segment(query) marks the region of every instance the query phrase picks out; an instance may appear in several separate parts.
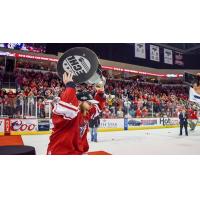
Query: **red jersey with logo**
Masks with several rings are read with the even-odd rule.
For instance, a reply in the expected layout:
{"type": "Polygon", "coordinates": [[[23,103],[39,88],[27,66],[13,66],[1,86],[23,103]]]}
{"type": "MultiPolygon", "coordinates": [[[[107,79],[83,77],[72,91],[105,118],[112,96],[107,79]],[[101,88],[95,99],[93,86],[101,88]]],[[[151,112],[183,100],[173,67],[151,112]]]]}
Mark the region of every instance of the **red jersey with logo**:
{"type": "Polygon", "coordinates": [[[137,109],[136,112],[136,117],[141,117],[142,115],[142,111],[139,109],[137,109]]]}
{"type": "Polygon", "coordinates": [[[188,118],[191,119],[198,119],[198,116],[197,111],[195,111],[191,109],[188,111],[188,118]]]}
{"type": "Polygon", "coordinates": [[[15,97],[15,93],[14,95],[13,91],[9,91],[8,94],[9,99],[10,98],[14,98],[15,97]]]}
{"type": "MultiPolygon", "coordinates": [[[[78,107],[79,103],[76,96],[76,92],[75,88],[71,87],[67,87],[61,94],[60,99],[55,105],[53,109],[53,113],[52,120],[54,126],[52,134],[50,137],[50,140],[47,151],[47,154],[58,155],[80,155],[88,151],[89,149],[87,138],[88,127],[89,121],[94,115],[98,115],[100,111],[99,106],[95,105],[90,109],[86,116],[83,116],[78,107]]],[[[104,103],[99,103],[102,104],[104,103]]]]}

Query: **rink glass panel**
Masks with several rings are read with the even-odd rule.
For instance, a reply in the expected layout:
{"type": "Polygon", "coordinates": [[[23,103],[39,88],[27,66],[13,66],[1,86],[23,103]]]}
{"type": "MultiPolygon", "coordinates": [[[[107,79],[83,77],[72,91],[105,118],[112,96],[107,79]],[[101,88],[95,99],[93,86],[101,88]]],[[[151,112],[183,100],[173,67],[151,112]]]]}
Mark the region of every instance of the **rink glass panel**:
{"type": "MultiPolygon", "coordinates": [[[[14,98],[10,98],[7,100],[1,100],[0,103],[0,117],[3,118],[9,117],[10,118],[51,118],[52,112],[52,105],[50,100],[43,99],[45,98],[43,97],[36,97],[34,96],[26,97],[18,95],[18,96],[14,98]]],[[[146,114],[147,115],[143,115],[139,118],[166,117],[177,117],[177,107],[175,106],[167,110],[161,110],[153,103],[152,102],[146,114]]],[[[131,118],[136,118],[136,110],[133,111],[133,109],[129,108],[128,109],[123,107],[122,109],[123,113],[120,117],[117,114],[117,109],[113,107],[114,108],[109,108],[110,112],[110,116],[106,118],[122,118],[126,117],[131,118]]],[[[105,118],[104,113],[101,118],[105,118]]]]}
{"type": "Polygon", "coordinates": [[[13,118],[51,118],[52,111],[52,107],[50,102],[41,97],[25,97],[20,96],[13,98],[9,98],[8,100],[0,102],[0,117],[3,118],[8,118],[6,117],[13,118]]]}

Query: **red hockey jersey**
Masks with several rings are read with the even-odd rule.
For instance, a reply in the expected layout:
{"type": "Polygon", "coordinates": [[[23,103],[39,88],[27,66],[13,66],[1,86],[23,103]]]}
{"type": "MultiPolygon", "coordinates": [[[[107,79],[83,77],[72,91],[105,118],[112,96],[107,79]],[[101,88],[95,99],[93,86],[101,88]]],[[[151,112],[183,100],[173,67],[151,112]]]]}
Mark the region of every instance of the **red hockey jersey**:
{"type": "MultiPolygon", "coordinates": [[[[53,113],[52,120],[54,126],[52,134],[50,137],[50,141],[48,146],[47,153],[49,155],[80,155],[88,151],[89,147],[87,139],[87,136],[89,120],[100,113],[100,109],[98,105],[93,105],[86,116],[83,116],[79,109],[79,104],[78,100],[76,96],[76,91],[74,87],[67,87],[63,93],[61,94],[60,99],[55,105],[53,109],[53,113]]],[[[103,100],[99,104],[102,105],[104,100],[97,92],[96,96],[99,101],[103,100]]]]}
{"type": "Polygon", "coordinates": [[[196,119],[194,120],[198,119],[198,116],[197,111],[190,109],[188,112],[189,115],[188,116],[189,119],[196,119]]]}

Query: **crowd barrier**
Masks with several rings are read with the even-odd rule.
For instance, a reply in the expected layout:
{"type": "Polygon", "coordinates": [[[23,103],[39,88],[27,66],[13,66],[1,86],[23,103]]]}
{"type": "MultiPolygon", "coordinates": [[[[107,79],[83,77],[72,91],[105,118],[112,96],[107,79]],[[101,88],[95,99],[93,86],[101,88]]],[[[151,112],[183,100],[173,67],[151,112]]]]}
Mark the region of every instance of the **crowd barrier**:
{"type": "Polygon", "coordinates": [[[108,131],[132,130],[140,130],[149,129],[166,128],[170,128],[177,127],[179,123],[179,119],[177,118],[125,118],[123,119],[101,119],[101,123],[100,126],[99,131],[108,131]]]}
{"type": "MultiPolygon", "coordinates": [[[[100,122],[100,126],[98,130],[99,132],[133,130],[157,129],[166,128],[174,128],[179,126],[179,119],[177,118],[169,118],[165,117],[167,118],[136,118],[108,119],[101,119],[100,122]]],[[[0,135],[31,135],[46,134],[50,134],[53,126],[51,119],[0,119],[0,135]]],[[[198,124],[199,126],[200,124],[200,119],[198,124]]]]}

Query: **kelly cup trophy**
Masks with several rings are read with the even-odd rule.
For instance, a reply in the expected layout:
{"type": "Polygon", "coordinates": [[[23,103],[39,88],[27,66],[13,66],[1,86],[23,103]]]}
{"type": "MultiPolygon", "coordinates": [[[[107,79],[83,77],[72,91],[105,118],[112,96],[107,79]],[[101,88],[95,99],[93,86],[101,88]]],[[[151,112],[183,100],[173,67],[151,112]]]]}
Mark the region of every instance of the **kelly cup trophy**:
{"type": "Polygon", "coordinates": [[[60,78],[63,79],[63,74],[66,72],[71,72],[73,75],[73,79],[75,83],[80,83],[78,84],[84,83],[89,84],[93,84],[98,88],[103,88],[105,84],[106,81],[102,74],[101,66],[98,59],[97,55],[91,50],[87,48],[83,47],[76,47],[70,49],[63,54],[60,58],[57,65],[57,71],[60,78]]]}

